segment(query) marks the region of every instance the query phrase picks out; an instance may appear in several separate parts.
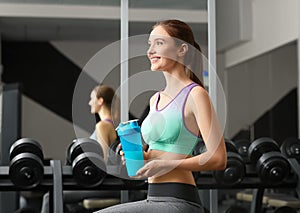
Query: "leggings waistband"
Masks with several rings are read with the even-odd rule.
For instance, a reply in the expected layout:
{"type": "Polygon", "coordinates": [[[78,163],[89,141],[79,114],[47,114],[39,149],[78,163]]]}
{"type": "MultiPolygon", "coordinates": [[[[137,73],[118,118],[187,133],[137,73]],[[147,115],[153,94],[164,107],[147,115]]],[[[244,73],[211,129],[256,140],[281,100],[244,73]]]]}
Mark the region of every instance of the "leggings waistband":
{"type": "Polygon", "coordinates": [[[190,184],[180,183],[149,183],[148,190],[148,196],[167,197],[173,197],[181,199],[201,205],[200,196],[199,198],[198,190],[196,186],[190,184]]]}

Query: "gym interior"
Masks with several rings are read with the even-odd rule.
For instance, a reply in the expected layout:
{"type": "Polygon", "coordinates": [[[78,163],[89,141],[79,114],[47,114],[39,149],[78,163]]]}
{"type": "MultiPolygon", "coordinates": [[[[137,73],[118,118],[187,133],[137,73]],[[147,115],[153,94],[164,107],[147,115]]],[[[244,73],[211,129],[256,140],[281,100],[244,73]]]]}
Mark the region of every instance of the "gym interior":
{"type": "MultiPolygon", "coordinates": [[[[208,90],[224,131],[224,135],[227,151],[227,168],[221,171],[193,172],[201,200],[207,212],[218,213],[248,212],[255,213],[289,213],[300,212],[300,156],[299,121],[300,25],[300,4],[298,0],[251,0],[247,1],[199,0],[98,0],[0,0],[0,58],[1,82],[0,117],[1,121],[0,136],[0,212],[10,213],[41,212],[45,193],[49,200],[49,212],[62,213],[92,212],[109,206],[144,199],[147,195],[147,183],[142,180],[125,179],[105,173],[88,160],[78,158],[84,151],[80,148],[82,144],[87,144],[97,119],[90,112],[88,104],[90,89],[99,82],[110,85],[119,92],[121,100],[130,104],[121,108],[122,120],[141,119],[146,112],[148,99],[165,84],[159,75],[152,76],[149,72],[144,36],[149,34],[152,25],[161,20],[174,18],[182,20],[191,26],[204,55],[204,83],[208,90]]],[[[92,145],[86,145],[89,153],[98,150],[92,145]]],[[[196,146],[194,153],[199,154],[202,147],[196,146]]],[[[116,146],[111,149],[116,153],[116,146]]]]}

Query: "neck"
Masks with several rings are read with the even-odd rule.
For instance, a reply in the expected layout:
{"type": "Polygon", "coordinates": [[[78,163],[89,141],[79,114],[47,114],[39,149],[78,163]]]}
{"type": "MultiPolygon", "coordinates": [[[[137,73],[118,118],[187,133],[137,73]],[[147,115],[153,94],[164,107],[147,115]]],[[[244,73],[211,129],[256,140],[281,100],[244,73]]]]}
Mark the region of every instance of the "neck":
{"type": "Polygon", "coordinates": [[[182,70],[174,70],[171,72],[164,72],[164,76],[166,80],[166,85],[165,92],[171,95],[173,94],[177,94],[179,90],[180,90],[189,83],[191,83],[191,80],[186,76],[185,71],[181,69],[182,70]]]}
{"type": "Polygon", "coordinates": [[[112,121],[112,117],[110,109],[104,106],[103,106],[98,113],[100,117],[101,120],[107,119],[111,119],[112,121]]]}

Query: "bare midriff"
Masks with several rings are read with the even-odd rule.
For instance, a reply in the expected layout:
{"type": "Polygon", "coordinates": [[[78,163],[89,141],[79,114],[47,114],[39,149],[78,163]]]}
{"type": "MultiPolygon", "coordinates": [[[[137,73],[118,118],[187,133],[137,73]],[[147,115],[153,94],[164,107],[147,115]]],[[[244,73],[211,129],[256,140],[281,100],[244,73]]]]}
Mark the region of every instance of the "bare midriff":
{"type": "MultiPolygon", "coordinates": [[[[175,168],[174,169],[167,173],[158,177],[153,177],[148,179],[149,184],[150,183],[156,183],[171,182],[184,183],[194,185],[196,185],[191,171],[175,168]]],[[[164,160],[181,159],[191,157],[179,154],[175,154],[157,150],[149,150],[147,153],[147,158],[148,160],[152,160],[156,159],[156,160],[160,159],[164,160]]]]}

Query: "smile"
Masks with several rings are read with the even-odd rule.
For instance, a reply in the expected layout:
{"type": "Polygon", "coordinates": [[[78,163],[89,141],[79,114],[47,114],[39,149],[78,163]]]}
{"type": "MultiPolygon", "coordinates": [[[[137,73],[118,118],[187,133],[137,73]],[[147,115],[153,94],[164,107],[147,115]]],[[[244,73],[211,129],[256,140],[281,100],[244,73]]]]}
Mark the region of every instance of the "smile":
{"type": "Polygon", "coordinates": [[[151,63],[155,63],[161,58],[159,57],[151,57],[150,59],[151,63]]]}

